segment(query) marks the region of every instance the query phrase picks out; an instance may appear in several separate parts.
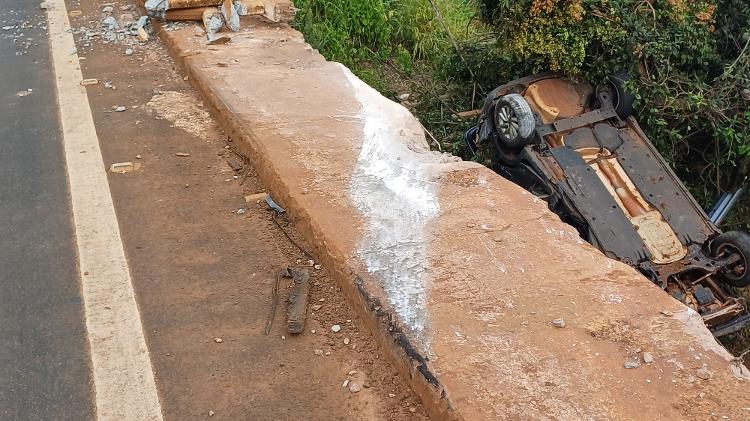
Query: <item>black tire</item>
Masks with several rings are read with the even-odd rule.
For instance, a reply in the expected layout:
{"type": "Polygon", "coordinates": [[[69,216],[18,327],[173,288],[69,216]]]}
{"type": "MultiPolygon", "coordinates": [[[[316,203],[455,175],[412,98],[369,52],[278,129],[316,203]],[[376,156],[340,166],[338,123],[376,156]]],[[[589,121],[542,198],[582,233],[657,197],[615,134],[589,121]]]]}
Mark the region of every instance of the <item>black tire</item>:
{"type": "Polygon", "coordinates": [[[720,272],[720,277],[723,282],[734,287],[741,288],[750,286],[750,237],[747,233],[736,231],[731,231],[719,235],[711,244],[711,252],[714,257],[726,256],[730,254],[735,253],[740,256],[740,261],[734,264],[732,267],[726,268],[720,272]]]}
{"type": "Polygon", "coordinates": [[[520,154],[521,150],[517,149],[513,149],[503,146],[500,141],[494,140],[492,144],[491,150],[492,154],[492,160],[494,164],[499,164],[512,167],[517,166],[521,162],[521,158],[520,154]]]}
{"type": "Polygon", "coordinates": [[[612,100],[615,111],[620,118],[620,119],[624,120],[633,114],[635,98],[634,95],[625,90],[624,84],[629,80],[629,76],[624,73],[620,74],[609,76],[610,83],[613,87],[613,91],[615,96],[612,100]]]}
{"type": "Polygon", "coordinates": [[[529,105],[521,95],[517,94],[509,94],[502,97],[495,105],[493,116],[493,121],[497,135],[502,145],[513,150],[517,150],[524,146],[533,133],[535,128],[535,119],[529,105]]]}

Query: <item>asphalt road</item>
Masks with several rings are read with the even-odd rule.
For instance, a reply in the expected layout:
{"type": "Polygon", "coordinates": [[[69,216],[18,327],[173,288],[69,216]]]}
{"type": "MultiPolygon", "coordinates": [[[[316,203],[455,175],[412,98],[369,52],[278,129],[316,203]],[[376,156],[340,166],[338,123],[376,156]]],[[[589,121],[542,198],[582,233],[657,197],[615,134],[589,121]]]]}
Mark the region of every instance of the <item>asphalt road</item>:
{"type": "Polygon", "coordinates": [[[64,158],[57,111],[53,71],[48,46],[45,15],[38,2],[22,0],[5,0],[0,18],[0,162],[0,418],[4,420],[34,420],[38,419],[83,420],[94,418],[93,397],[84,314],[76,263],[76,252],[64,158]]]}

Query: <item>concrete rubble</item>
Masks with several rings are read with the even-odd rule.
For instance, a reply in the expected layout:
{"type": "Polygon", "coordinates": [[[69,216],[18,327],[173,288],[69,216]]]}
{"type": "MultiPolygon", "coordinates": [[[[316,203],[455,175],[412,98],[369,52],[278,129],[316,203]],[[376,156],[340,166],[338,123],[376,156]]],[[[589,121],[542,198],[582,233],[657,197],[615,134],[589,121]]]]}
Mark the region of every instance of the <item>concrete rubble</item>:
{"type": "MultiPolygon", "coordinates": [[[[282,205],[379,340],[388,356],[424,402],[435,419],[675,419],[746,419],[750,416],[749,371],[714,340],[698,314],[681,305],[631,268],[611,260],[581,240],[576,232],[547,209],[546,204],[481,165],[429,150],[421,125],[404,107],[385,98],[338,63],[327,62],[292,27],[245,18],[242,29],[234,34],[231,46],[208,46],[188,27],[160,33],[239,150],[249,157],[275,201],[282,205]],[[237,63],[231,66],[216,66],[216,62],[237,63]]],[[[353,394],[360,390],[357,383],[343,383],[353,394]]],[[[315,356],[329,355],[317,348],[315,356]]]]}

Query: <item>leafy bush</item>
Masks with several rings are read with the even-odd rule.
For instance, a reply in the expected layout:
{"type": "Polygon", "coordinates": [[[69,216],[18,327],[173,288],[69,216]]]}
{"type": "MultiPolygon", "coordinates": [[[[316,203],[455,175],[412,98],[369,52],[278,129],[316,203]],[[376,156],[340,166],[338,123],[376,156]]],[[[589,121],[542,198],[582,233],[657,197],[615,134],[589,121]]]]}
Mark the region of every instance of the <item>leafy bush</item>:
{"type": "Polygon", "coordinates": [[[731,188],[747,175],[750,158],[750,54],[747,46],[750,39],[750,2],[739,0],[525,0],[517,1],[485,0],[484,5],[494,11],[486,17],[495,25],[500,52],[515,58],[510,68],[523,68],[531,71],[552,70],[575,75],[582,75],[594,81],[602,81],[606,75],[625,70],[631,74],[631,88],[637,95],[637,116],[651,138],[663,154],[689,183],[695,193],[705,204],[720,190],[731,188]]]}

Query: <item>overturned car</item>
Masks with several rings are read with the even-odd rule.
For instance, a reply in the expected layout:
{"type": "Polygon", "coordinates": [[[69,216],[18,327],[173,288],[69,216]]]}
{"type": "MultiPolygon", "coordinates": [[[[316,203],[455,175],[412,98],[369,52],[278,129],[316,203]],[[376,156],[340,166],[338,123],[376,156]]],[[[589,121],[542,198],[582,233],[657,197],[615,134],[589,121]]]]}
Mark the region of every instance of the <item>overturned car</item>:
{"type": "Polygon", "coordinates": [[[705,323],[716,337],[736,332],[750,323],[750,316],[744,300],[735,294],[735,289],[750,286],[750,235],[743,232],[721,232],[709,218],[656,150],[633,117],[633,98],[624,88],[624,76],[611,77],[610,82],[595,88],[587,82],[551,74],[543,74],[517,80],[495,89],[487,96],[478,124],[466,132],[466,141],[472,152],[485,151],[490,154],[493,169],[503,176],[545,200],[551,210],[577,229],[581,236],[608,256],[634,267],[673,297],[700,313],[705,323]]]}

